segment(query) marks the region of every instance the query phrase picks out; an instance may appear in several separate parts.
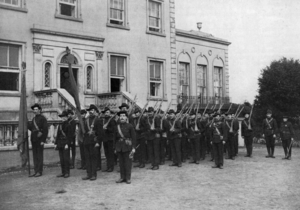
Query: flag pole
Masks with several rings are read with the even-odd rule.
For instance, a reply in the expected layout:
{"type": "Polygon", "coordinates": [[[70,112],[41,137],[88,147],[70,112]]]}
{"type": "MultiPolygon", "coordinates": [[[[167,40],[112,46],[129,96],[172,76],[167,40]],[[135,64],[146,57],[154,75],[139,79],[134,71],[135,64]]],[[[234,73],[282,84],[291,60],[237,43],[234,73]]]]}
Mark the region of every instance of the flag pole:
{"type": "Polygon", "coordinates": [[[31,174],[30,162],[29,149],[29,140],[28,136],[26,136],[27,142],[26,140],[27,146],[27,152],[28,166],[28,173],[30,177],[31,174]]]}

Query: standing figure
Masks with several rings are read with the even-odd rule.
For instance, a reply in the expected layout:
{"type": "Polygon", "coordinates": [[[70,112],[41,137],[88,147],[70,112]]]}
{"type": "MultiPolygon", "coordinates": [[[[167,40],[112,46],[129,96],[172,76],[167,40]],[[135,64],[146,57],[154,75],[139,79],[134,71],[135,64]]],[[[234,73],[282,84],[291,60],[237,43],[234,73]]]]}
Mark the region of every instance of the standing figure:
{"type": "Polygon", "coordinates": [[[68,122],[68,111],[64,110],[59,116],[62,120],[63,121],[58,127],[57,135],[55,143],[55,149],[59,151],[59,155],[61,168],[61,174],[57,175],[57,177],[61,177],[68,178],[70,175],[70,151],[71,139],[67,137],[68,131],[70,129],[70,125],[68,122]]]}
{"type": "Polygon", "coordinates": [[[96,110],[98,110],[98,108],[94,105],[92,103],[87,111],[89,111],[89,116],[86,120],[85,123],[85,131],[83,145],[84,143],[84,151],[86,158],[86,162],[87,176],[82,178],[82,180],[89,180],[93,181],[97,179],[97,160],[98,152],[97,152],[99,145],[100,147],[97,136],[98,137],[97,127],[99,123],[99,121],[97,117],[96,116],[96,110]]]}
{"type": "Polygon", "coordinates": [[[283,121],[281,124],[280,129],[280,133],[282,142],[283,150],[284,148],[285,157],[281,159],[286,159],[291,160],[292,148],[292,143],[294,140],[294,130],[292,125],[291,122],[288,121],[288,117],[287,116],[283,116],[283,121]]]}
{"type": "Polygon", "coordinates": [[[76,132],[75,134],[76,128],[76,123],[74,115],[74,112],[71,110],[67,110],[68,123],[69,125],[67,135],[68,141],[70,142],[69,147],[72,157],[70,164],[70,169],[74,169],[75,165],[76,149],[76,132]]]}
{"type": "MultiPolygon", "coordinates": [[[[77,169],[81,169],[85,170],[86,168],[86,163],[84,151],[83,136],[83,134],[79,125],[79,129],[77,135],[77,136],[80,152],[81,162],[81,166],[77,169]]],[[[85,118],[87,113],[85,109],[81,110],[81,116],[83,120],[83,124],[85,124],[85,122],[86,118],[85,118]]]]}
{"type": "Polygon", "coordinates": [[[253,148],[252,143],[253,145],[253,129],[255,125],[253,119],[250,119],[249,117],[249,113],[247,112],[245,112],[245,118],[242,122],[242,136],[244,139],[245,144],[247,152],[247,156],[246,154],[245,157],[252,157],[252,152],[253,148]]]}
{"type": "Polygon", "coordinates": [[[48,127],[47,120],[41,113],[42,109],[40,105],[38,104],[34,104],[31,108],[33,111],[35,116],[32,120],[32,122],[28,123],[28,128],[31,132],[31,138],[32,148],[34,167],[34,173],[29,177],[37,177],[42,176],[43,170],[43,157],[44,145],[46,141],[46,139],[48,135],[48,127]]]}
{"type": "Polygon", "coordinates": [[[103,136],[103,142],[104,150],[106,158],[107,166],[106,172],[112,172],[114,169],[114,150],[115,146],[114,137],[116,127],[116,123],[115,120],[111,119],[112,112],[111,111],[107,106],[102,113],[104,114],[104,118],[100,119],[104,122],[102,122],[103,126],[103,133],[102,138],[103,136]]]}
{"type": "Polygon", "coordinates": [[[267,118],[263,120],[263,137],[264,137],[266,141],[266,145],[268,154],[266,157],[267,158],[275,158],[274,154],[275,146],[275,141],[277,129],[277,123],[275,119],[273,118],[272,117],[272,112],[273,111],[269,110],[267,112],[267,118]]]}
{"type": "Polygon", "coordinates": [[[211,143],[213,148],[215,164],[212,168],[218,168],[223,169],[224,164],[224,160],[223,156],[224,152],[223,145],[225,144],[226,140],[226,132],[224,132],[224,124],[221,120],[219,112],[214,115],[215,119],[213,123],[212,122],[211,133],[211,143]]]}
{"type": "Polygon", "coordinates": [[[190,113],[190,116],[188,120],[187,118],[185,124],[186,122],[188,129],[188,137],[186,137],[190,140],[191,144],[192,152],[192,156],[193,160],[189,162],[199,164],[200,158],[200,132],[198,127],[198,123],[196,121],[196,114],[194,110],[193,109],[190,113]]]}
{"type": "Polygon", "coordinates": [[[226,145],[227,149],[227,155],[226,159],[230,159],[234,160],[236,155],[235,145],[236,135],[238,135],[238,130],[239,128],[238,121],[237,121],[234,119],[232,119],[232,115],[230,113],[227,117],[227,118],[225,121],[225,130],[227,138],[226,145]]]}
{"type": "Polygon", "coordinates": [[[135,129],[133,128],[132,124],[128,123],[127,124],[128,119],[128,115],[126,111],[120,111],[118,114],[120,121],[115,132],[116,150],[118,154],[119,163],[120,167],[120,179],[115,183],[120,183],[125,182],[128,184],[132,183],[131,182],[131,174],[132,162],[133,154],[135,153],[136,137],[135,129]]]}
{"type": "Polygon", "coordinates": [[[175,117],[175,111],[172,109],[170,109],[169,112],[169,117],[168,124],[169,122],[168,135],[168,140],[170,141],[172,157],[173,163],[169,166],[175,166],[182,167],[181,156],[181,129],[182,129],[180,120],[176,120],[175,117]]]}

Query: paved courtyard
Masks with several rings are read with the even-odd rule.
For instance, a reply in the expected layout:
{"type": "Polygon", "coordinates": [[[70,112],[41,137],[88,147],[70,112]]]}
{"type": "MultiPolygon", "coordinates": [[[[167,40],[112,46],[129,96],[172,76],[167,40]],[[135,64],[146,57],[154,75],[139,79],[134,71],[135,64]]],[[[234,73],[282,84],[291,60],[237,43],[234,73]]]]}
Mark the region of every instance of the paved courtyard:
{"type": "Polygon", "coordinates": [[[44,169],[43,177],[35,178],[28,178],[26,172],[19,172],[0,175],[0,210],[17,210],[21,209],[36,210],[42,210],[82,209],[86,210],[132,209],[144,210],[151,209],[157,210],[212,209],[223,209],[238,210],[245,209],[266,210],[270,209],[287,210],[300,210],[300,184],[299,180],[300,172],[300,149],[294,149],[292,161],[282,160],[283,154],[282,148],[278,146],[275,151],[275,159],[265,158],[266,150],[263,146],[254,148],[254,158],[245,158],[245,149],[240,149],[239,155],[236,160],[225,160],[224,169],[211,169],[212,163],[208,160],[203,161],[198,165],[185,163],[182,168],[168,167],[169,161],[157,171],[133,168],[132,184],[116,184],[115,181],[120,177],[116,171],[111,173],[99,172],[97,181],[82,181],[81,177],[85,175],[85,171],[75,169],[71,170],[71,177],[67,179],[55,177],[61,172],[58,167],[44,169]]]}

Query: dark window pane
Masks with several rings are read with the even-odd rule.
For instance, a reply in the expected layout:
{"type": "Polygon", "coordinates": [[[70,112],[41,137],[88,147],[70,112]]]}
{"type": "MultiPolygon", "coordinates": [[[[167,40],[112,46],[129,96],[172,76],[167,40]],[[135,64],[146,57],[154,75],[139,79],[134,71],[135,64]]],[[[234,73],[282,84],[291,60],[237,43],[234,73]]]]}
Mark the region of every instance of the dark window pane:
{"type": "Polygon", "coordinates": [[[111,68],[111,75],[116,75],[117,74],[116,69],[117,62],[116,64],[117,60],[116,57],[112,56],[111,55],[111,60],[110,64],[111,68]]]}
{"type": "Polygon", "coordinates": [[[0,90],[13,91],[18,91],[19,87],[19,75],[20,74],[16,73],[0,72],[0,90]]]}
{"type": "Polygon", "coordinates": [[[8,50],[8,46],[0,45],[0,66],[8,66],[7,59],[8,50]]]}
{"type": "Polygon", "coordinates": [[[60,3],[61,11],[61,15],[72,16],[72,11],[73,7],[71,5],[61,4],[60,3]]]}
{"type": "Polygon", "coordinates": [[[150,96],[155,96],[155,91],[156,93],[155,88],[155,83],[150,83],[150,96]]]}
{"type": "Polygon", "coordinates": [[[118,71],[118,76],[124,76],[124,69],[125,59],[121,57],[119,57],[118,60],[117,64],[119,65],[117,65],[118,71]]]}
{"type": "Polygon", "coordinates": [[[12,67],[19,67],[19,48],[14,46],[9,46],[9,66],[12,67]]]}

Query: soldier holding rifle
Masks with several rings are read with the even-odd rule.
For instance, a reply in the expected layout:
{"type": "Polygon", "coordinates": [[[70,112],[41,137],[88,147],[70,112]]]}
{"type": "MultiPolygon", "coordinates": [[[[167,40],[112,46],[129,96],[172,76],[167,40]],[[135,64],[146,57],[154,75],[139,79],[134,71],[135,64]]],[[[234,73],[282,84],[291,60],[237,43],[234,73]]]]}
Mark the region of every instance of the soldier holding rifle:
{"type": "MultiPolygon", "coordinates": [[[[253,145],[253,129],[255,125],[253,119],[250,118],[249,112],[245,111],[245,118],[242,122],[242,136],[244,139],[245,144],[247,152],[247,156],[246,154],[245,157],[252,157],[252,152],[253,148],[252,143],[253,145]]],[[[252,109],[251,112],[252,114],[252,109]]]]}
{"type": "Polygon", "coordinates": [[[264,137],[266,141],[266,145],[268,154],[266,157],[267,158],[275,158],[274,154],[275,146],[275,141],[277,130],[277,123],[275,119],[273,118],[272,117],[272,112],[271,110],[267,110],[267,118],[263,120],[263,137],[264,137]]]}
{"type": "Polygon", "coordinates": [[[280,127],[280,133],[282,142],[283,150],[284,148],[285,157],[281,159],[286,159],[291,160],[292,146],[292,144],[294,140],[294,130],[292,125],[291,122],[288,121],[288,116],[284,115],[286,116],[283,116],[283,121],[280,127]]]}

